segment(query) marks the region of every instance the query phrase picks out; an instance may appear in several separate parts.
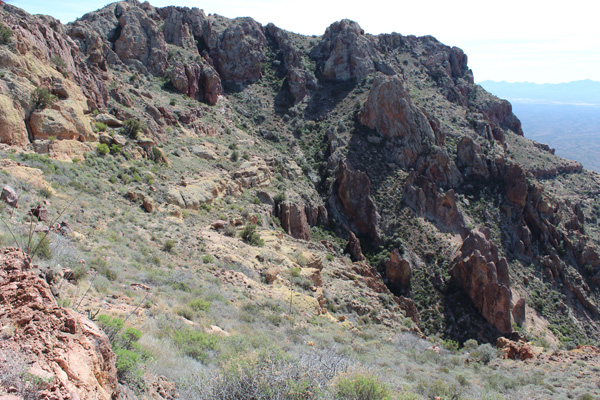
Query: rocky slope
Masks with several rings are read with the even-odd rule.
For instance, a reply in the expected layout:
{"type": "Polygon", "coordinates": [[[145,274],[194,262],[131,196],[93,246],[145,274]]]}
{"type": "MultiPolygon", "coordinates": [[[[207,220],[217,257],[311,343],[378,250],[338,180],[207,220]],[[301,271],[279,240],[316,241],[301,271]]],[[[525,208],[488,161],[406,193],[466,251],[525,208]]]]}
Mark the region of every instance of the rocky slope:
{"type": "MultiPolygon", "coordinates": [[[[345,20],[332,24],[321,37],[305,37],[245,18],[229,19],[182,7],[157,8],[133,0],[110,4],[65,26],[50,17],[28,15],[12,5],[2,5],[1,21],[13,33],[9,43],[0,45],[0,140],[9,152],[37,152],[50,156],[41,160],[26,154],[7,161],[6,175],[15,178],[21,162],[44,168],[64,196],[73,196],[76,188],[95,209],[69,214],[90,237],[85,252],[126,252],[121,239],[129,234],[136,242],[131,259],[118,257],[126,266],[116,276],[133,280],[142,275],[149,290],[160,290],[164,272],[140,272],[140,259],[160,267],[162,256],[175,272],[187,277],[189,264],[204,254],[226,270],[195,267],[233,290],[247,290],[249,298],[293,299],[296,289],[308,322],[315,314],[352,329],[364,322],[397,332],[406,328],[464,343],[469,339],[492,342],[501,335],[518,337],[556,348],[596,343],[600,331],[599,178],[576,163],[556,156],[547,146],[524,139],[521,125],[507,101],[500,100],[474,84],[465,53],[428,37],[366,34],[356,22],[345,20]],[[266,248],[258,252],[235,237],[249,224],[257,224],[266,248]],[[143,207],[145,222],[128,221],[128,228],[112,228],[121,215],[143,207]],[[164,239],[164,254],[151,249],[164,239]],[[175,242],[184,247],[178,254],[169,252],[175,242]],[[332,259],[325,268],[317,260],[332,259]],[[108,145],[103,153],[97,143],[108,145]]],[[[114,311],[115,306],[98,299],[98,303],[114,311]]]]}

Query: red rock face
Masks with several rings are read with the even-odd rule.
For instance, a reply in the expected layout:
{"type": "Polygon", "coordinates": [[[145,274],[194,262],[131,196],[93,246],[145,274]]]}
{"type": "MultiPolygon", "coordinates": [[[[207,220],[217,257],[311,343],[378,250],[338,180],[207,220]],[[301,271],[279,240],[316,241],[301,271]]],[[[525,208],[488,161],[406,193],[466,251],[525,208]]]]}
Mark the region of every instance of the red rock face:
{"type": "Polygon", "coordinates": [[[346,253],[350,254],[350,257],[353,262],[361,262],[366,259],[362,252],[361,245],[360,247],[360,242],[355,235],[351,232],[349,232],[349,238],[345,250],[346,253]]]}
{"type": "Polygon", "coordinates": [[[378,223],[379,217],[374,203],[370,195],[371,182],[367,175],[360,171],[355,171],[348,166],[345,161],[340,161],[336,177],[337,192],[337,198],[341,205],[341,209],[354,227],[356,232],[367,235],[374,241],[379,241],[378,223]]]}
{"type": "Polygon", "coordinates": [[[194,99],[206,102],[211,105],[216,105],[218,98],[222,93],[222,89],[220,77],[211,65],[205,62],[199,63],[194,63],[183,65],[180,61],[176,61],[171,70],[171,82],[176,89],[194,99]]]}
{"type": "Polygon", "coordinates": [[[483,316],[502,333],[512,333],[511,316],[511,293],[509,285],[508,266],[505,258],[499,259],[498,248],[490,241],[485,231],[475,229],[470,232],[454,259],[450,272],[467,293],[483,316]]]}
{"type": "Polygon", "coordinates": [[[26,359],[36,362],[41,369],[55,377],[55,383],[41,394],[46,398],[65,399],[81,398],[109,400],[117,396],[118,392],[115,362],[116,358],[111,349],[108,337],[91,321],[75,311],[58,306],[47,283],[31,268],[30,259],[23,251],[15,248],[5,248],[0,251],[0,304],[8,304],[12,306],[0,308],[0,326],[16,326],[15,334],[3,341],[3,348],[17,352],[26,359]]]}
{"type": "Polygon", "coordinates": [[[299,203],[283,202],[277,205],[277,214],[281,222],[282,227],[287,233],[295,238],[310,241],[310,227],[308,223],[304,209],[304,203],[300,200],[299,203]]]}
{"type": "Polygon", "coordinates": [[[386,263],[386,272],[385,274],[388,285],[392,291],[396,291],[405,292],[409,290],[410,286],[410,281],[412,274],[412,268],[409,262],[401,257],[401,256],[397,248],[391,253],[390,260],[386,263]]]}

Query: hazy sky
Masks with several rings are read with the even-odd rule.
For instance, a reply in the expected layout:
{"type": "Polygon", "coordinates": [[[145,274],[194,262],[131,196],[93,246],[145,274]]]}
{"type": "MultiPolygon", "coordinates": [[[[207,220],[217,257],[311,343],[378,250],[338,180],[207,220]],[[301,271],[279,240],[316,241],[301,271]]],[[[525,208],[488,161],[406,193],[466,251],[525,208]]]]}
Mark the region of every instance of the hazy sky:
{"type": "MultiPolygon", "coordinates": [[[[433,35],[443,43],[462,48],[469,57],[469,67],[473,69],[476,81],[488,80],[525,81],[541,83],[554,83],[585,79],[600,81],[600,30],[598,26],[598,13],[590,0],[572,0],[560,3],[534,0],[509,0],[489,2],[478,0],[432,0],[426,1],[354,0],[336,1],[320,0],[288,1],[262,0],[150,0],[153,6],[177,5],[202,8],[207,13],[217,13],[227,17],[250,16],[263,24],[271,22],[284,29],[300,33],[321,35],[332,22],[345,18],[357,21],[366,32],[375,34],[395,31],[405,35],[433,35]]],[[[4,0],[31,13],[42,13],[51,15],[66,23],[88,12],[102,7],[110,2],[106,0],[71,1],[67,0],[4,0]]]]}

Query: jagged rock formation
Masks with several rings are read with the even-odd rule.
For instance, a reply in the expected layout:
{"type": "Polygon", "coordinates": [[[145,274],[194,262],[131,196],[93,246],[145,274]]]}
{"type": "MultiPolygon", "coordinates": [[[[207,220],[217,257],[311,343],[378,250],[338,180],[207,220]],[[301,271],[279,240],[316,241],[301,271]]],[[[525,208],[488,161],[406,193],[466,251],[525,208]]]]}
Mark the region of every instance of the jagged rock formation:
{"type": "MultiPolygon", "coordinates": [[[[191,153],[202,159],[207,170],[178,184],[173,180],[158,187],[156,202],[146,201],[147,211],[162,210],[158,198],[177,209],[199,210],[226,197],[256,196],[266,207],[255,209],[266,224],[274,213],[288,234],[309,241],[311,226],[329,225],[339,237],[350,237],[348,249],[353,261],[377,260],[380,264],[359,268],[374,286],[382,279],[412,302],[409,312],[444,309],[436,328],[452,336],[463,317],[485,327],[484,341],[512,330],[512,323],[533,327],[532,315],[558,324],[572,321],[561,331],[576,330],[580,338],[589,338],[600,332],[598,319],[600,299],[600,232],[596,227],[600,178],[583,170],[580,164],[558,158],[550,149],[526,139],[510,105],[475,85],[463,50],[441,44],[434,37],[365,34],[356,22],[345,20],[332,24],[321,38],[306,38],[244,17],[233,20],[182,7],[155,8],[147,3],[130,0],[109,5],[65,27],[50,17],[31,16],[7,4],[1,20],[14,32],[14,50],[0,45],[0,63],[7,72],[0,81],[0,142],[10,145],[30,146],[57,159],[82,158],[95,142],[125,147],[132,158],[145,157],[167,160],[164,151],[154,146],[169,141],[211,138],[215,147],[209,150],[187,143],[167,155],[185,158],[191,153]],[[130,118],[140,119],[146,125],[137,139],[93,131],[90,122],[116,128],[130,118]],[[564,294],[564,304],[550,312],[538,303],[540,288],[564,294]],[[44,108],[31,99],[35,87],[44,87],[57,98],[44,108]],[[274,206],[273,195],[288,190],[292,201],[274,206]],[[244,160],[234,161],[233,152],[238,144],[251,152],[244,160]]],[[[468,334],[478,335],[480,330],[470,326],[468,334]]],[[[422,318],[424,327],[432,318],[422,318]]]]}
{"type": "Polygon", "coordinates": [[[118,397],[116,358],[111,349],[108,337],[91,321],[82,315],[70,309],[59,307],[47,283],[35,272],[28,256],[17,248],[5,248],[0,251],[0,301],[7,306],[3,306],[0,312],[0,322],[2,326],[15,326],[14,334],[3,339],[2,349],[15,351],[27,360],[35,361],[36,371],[40,379],[47,379],[53,383],[41,394],[55,399],[90,398],[109,400],[118,397]]]}

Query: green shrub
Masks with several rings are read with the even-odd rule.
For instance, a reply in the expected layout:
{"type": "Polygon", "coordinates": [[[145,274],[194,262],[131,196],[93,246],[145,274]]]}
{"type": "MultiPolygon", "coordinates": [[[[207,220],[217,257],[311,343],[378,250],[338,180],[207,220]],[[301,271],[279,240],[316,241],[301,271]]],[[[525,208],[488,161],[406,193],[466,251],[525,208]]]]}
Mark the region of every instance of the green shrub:
{"type": "Polygon", "coordinates": [[[189,329],[183,329],[174,332],[172,338],[173,343],[177,346],[184,355],[188,356],[204,363],[207,362],[211,351],[217,350],[217,342],[215,337],[206,333],[189,329]]]}
{"type": "Polygon", "coordinates": [[[166,252],[172,253],[174,251],[175,245],[175,241],[171,239],[168,239],[164,244],[162,250],[166,252]]]}
{"type": "Polygon", "coordinates": [[[6,45],[10,43],[12,35],[12,31],[7,27],[4,24],[0,23],[0,44],[2,45],[6,45]]]}
{"type": "Polygon", "coordinates": [[[390,399],[390,390],[376,378],[368,375],[359,374],[349,377],[344,377],[339,380],[336,385],[336,393],[338,399],[351,400],[386,400],[390,399]]]}
{"type": "Polygon", "coordinates": [[[197,298],[188,302],[188,306],[193,310],[197,312],[208,312],[210,309],[212,303],[209,301],[201,298],[197,298]]]}
{"type": "Polygon", "coordinates": [[[239,152],[237,150],[233,150],[230,156],[230,160],[233,162],[237,162],[239,159],[239,152]]]}
{"type": "Polygon", "coordinates": [[[50,92],[48,88],[44,87],[38,87],[33,91],[32,96],[33,100],[37,108],[43,109],[47,107],[56,101],[57,97],[50,92]]]}
{"type": "Polygon", "coordinates": [[[212,263],[215,261],[214,257],[212,255],[206,254],[207,255],[203,255],[201,258],[203,262],[203,263],[207,264],[212,263]]]}
{"type": "Polygon", "coordinates": [[[141,131],[145,130],[146,126],[141,122],[137,120],[132,118],[125,121],[123,123],[121,130],[123,134],[133,139],[138,139],[140,135],[141,131]]]}
{"type": "Polygon", "coordinates": [[[282,202],[286,200],[286,196],[285,192],[280,192],[274,196],[274,201],[276,205],[281,203],[282,202]]]}
{"type": "Polygon", "coordinates": [[[247,224],[240,234],[243,241],[253,246],[257,246],[261,247],[264,246],[264,241],[256,231],[256,224],[247,224]]]}
{"type": "Polygon", "coordinates": [[[108,145],[104,143],[99,143],[97,146],[97,153],[102,156],[108,155],[110,151],[108,145]]]}
{"type": "Polygon", "coordinates": [[[115,143],[110,146],[110,153],[114,155],[116,155],[120,154],[122,150],[121,146],[115,143]]]}
{"type": "Polygon", "coordinates": [[[105,132],[107,129],[107,125],[105,123],[97,121],[95,124],[96,130],[96,131],[101,132],[105,132]]]}

